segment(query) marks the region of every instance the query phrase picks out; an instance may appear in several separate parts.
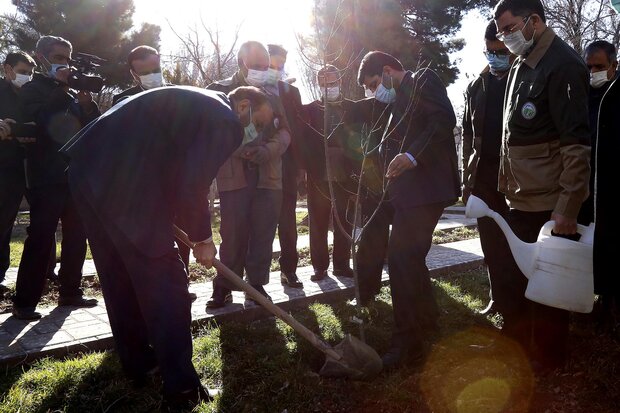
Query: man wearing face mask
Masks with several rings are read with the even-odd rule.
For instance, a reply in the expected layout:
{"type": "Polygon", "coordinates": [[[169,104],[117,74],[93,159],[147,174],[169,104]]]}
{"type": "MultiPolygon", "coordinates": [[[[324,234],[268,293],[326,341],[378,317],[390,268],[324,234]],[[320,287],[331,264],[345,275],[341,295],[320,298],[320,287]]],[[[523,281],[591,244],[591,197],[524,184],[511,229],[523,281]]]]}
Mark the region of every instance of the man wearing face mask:
{"type": "MultiPolygon", "coordinates": [[[[275,115],[275,121],[267,123],[256,117],[251,107],[246,107],[240,117],[245,129],[242,145],[224,164],[218,172],[216,180],[220,199],[222,243],[220,249],[221,261],[239,275],[246,274],[248,282],[261,293],[270,299],[263,286],[268,284],[272,254],[272,247],[277,227],[282,199],[282,157],[290,142],[290,132],[279,96],[266,91],[275,115]]],[[[241,45],[238,54],[238,71],[230,78],[209,85],[208,89],[227,93],[238,87],[250,85],[264,89],[270,63],[268,51],[260,42],[248,41],[241,45]]],[[[207,308],[220,308],[232,301],[231,285],[218,275],[213,282],[214,290],[212,298],[207,304],[207,308]]],[[[253,305],[254,301],[246,297],[246,304],[253,305]]]]}
{"type": "Polygon", "coordinates": [[[278,227],[278,237],[281,249],[279,259],[282,285],[294,288],[302,288],[303,286],[296,273],[298,261],[297,242],[297,225],[296,210],[298,185],[302,177],[302,157],[299,151],[299,140],[301,136],[300,113],[303,111],[299,89],[282,79],[287,56],[287,52],[281,45],[269,44],[268,49],[270,61],[265,89],[270,93],[280,97],[291,133],[291,142],[287,150],[282,156],[282,203],[278,227]]]}
{"type": "Polygon", "coordinates": [[[30,56],[22,52],[12,52],[7,55],[3,65],[5,77],[0,80],[0,298],[4,295],[7,289],[2,283],[6,272],[10,265],[10,239],[14,222],[25,191],[24,150],[22,143],[28,138],[32,138],[36,132],[36,127],[32,125],[26,125],[21,122],[23,117],[18,109],[18,91],[26,82],[30,81],[36,63],[30,56]]]}
{"type": "Polygon", "coordinates": [[[142,45],[133,49],[129,54],[127,60],[129,69],[132,77],[135,81],[136,85],[118,94],[113,97],[113,105],[125,98],[129,97],[146,90],[164,86],[164,81],[161,67],[160,56],[158,52],[155,48],[146,45],[142,45]]]}
{"type": "Polygon", "coordinates": [[[43,292],[50,253],[55,245],[54,236],[59,220],[62,220],[62,242],[61,265],[59,276],[60,284],[58,305],[89,307],[97,304],[97,300],[84,298],[81,289],[82,268],[86,252],[86,237],[67,183],[65,159],[58,151],[70,138],[89,122],[98,117],[100,113],[89,92],[82,91],[74,92],[67,85],[72,49],[71,43],[62,38],[53,36],[42,36],[36,44],[36,57],[44,72],[35,72],[33,79],[21,88],[19,94],[21,111],[26,121],[34,121],[37,126],[36,144],[27,147],[26,158],[27,199],[30,206],[30,224],[18,272],[13,311],[15,317],[23,319],[37,319],[42,315],[34,310],[43,292]]]}
{"type": "MultiPolygon", "coordinates": [[[[598,129],[597,125],[601,101],[611,84],[616,77],[617,64],[616,49],[612,44],[606,41],[599,40],[588,45],[585,50],[585,61],[590,73],[589,114],[589,119],[591,127],[591,158],[590,162],[591,170],[594,171],[596,163],[596,153],[598,129]]],[[[595,174],[591,172],[590,179],[590,195],[583,204],[580,210],[578,218],[579,223],[587,226],[594,221],[594,192],[595,174]]]]}
{"type": "Polygon", "coordinates": [[[87,230],[118,354],[125,373],[135,381],[144,383],[150,372],[159,367],[166,406],[182,410],[210,397],[202,386],[192,362],[191,303],[186,284],[186,273],[174,244],[173,225],[179,216],[183,217],[196,261],[209,268],[217,252],[213,240],[207,193],[218,169],[241,143],[244,119],[252,108],[255,123],[270,123],[274,114],[265,95],[254,88],[240,88],[226,95],[192,87],[172,86],[150,90],[120,102],[73,138],[62,150],[69,158],[69,182],[87,230]]]}
{"type": "MultiPolygon", "coordinates": [[[[490,208],[502,215],[506,215],[508,208],[504,194],[497,190],[502,132],[502,107],[507,81],[507,74],[515,57],[496,36],[497,30],[494,20],[490,20],[485,32],[485,55],[489,64],[476,80],[471,82],[465,93],[465,104],[463,120],[463,202],[467,203],[468,197],[472,193],[486,202],[490,208]]],[[[495,222],[488,217],[478,218],[478,228],[491,288],[489,305],[481,312],[485,314],[494,310],[501,312],[502,307],[508,304],[505,295],[512,287],[504,278],[503,263],[507,260],[505,248],[497,249],[498,240],[503,238],[501,231],[495,222]]]]}
{"type": "MultiPolygon", "coordinates": [[[[618,73],[614,74],[610,69],[617,67],[615,50],[608,46],[602,45],[605,52],[601,53],[590,47],[586,50],[586,60],[592,72],[597,65],[600,73],[608,66],[607,75],[608,81],[598,89],[606,89],[601,99],[596,127],[597,135],[596,139],[595,188],[594,202],[596,223],[593,250],[593,263],[595,290],[602,302],[602,319],[616,336],[620,336],[620,279],[614,271],[609,271],[610,265],[614,263],[620,247],[618,235],[620,230],[615,209],[617,194],[617,155],[620,151],[619,131],[618,120],[620,104],[620,85],[618,73]]],[[[620,13],[620,2],[612,1],[612,7],[620,13]]]]}
{"type": "MultiPolygon", "coordinates": [[[[587,198],[590,173],[590,133],[588,119],[588,71],[580,56],[547,26],[544,9],[540,0],[502,0],[495,6],[494,17],[498,30],[498,39],[503,41],[508,49],[518,56],[510,70],[504,106],[504,117],[501,159],[498,188],[505,194],[510,208],[506,217],[514,233],[525,242],[535,242],[542,227],[549,220],[555,221],[554,233],[563,236],[575,235],[577,228],[577,217],[582,203],[587,198]]],[[[504,312],[502,333],[515,340],[530,357],[535,370],[545,372],[563,366],[568,354],[568,338],[569,312],[530,301],[524,297],[527,280],[512,259],[507,265],[506,275],[512,284],[511,313],[504,312]]]]}
{"type": "Polygon", "coordinates": [[[389,105],[390,117],[384,138],[377,146],[376,150],[383,166],[385,197],[378,212],[367,225],[357,255],[360,281],[377,276],[372,266],[377,256],[383,258],[387,250],[394,319],[391,347],[383,357],[384,368],[390,369],[410,361],[420,361],[424,354],[425,341],[429,332],[436,330],[439,311],[433,295],[431,282],[425,260],[432,243],[432,235],[445,207],[454,204],[460,195],[460,182],[458,173],[457,156],[453,131],[457,121],[445,87],[435,72],[426,68],[416,72],[406,71],[397,59],[383,52],[372,51],[363,58],[358,73],[358,84],[373,92],[376,99],[389,105]]]}
{"type": "Polygon", "coordinates": [[[341,92],[340,71],[334,66],[328,65],[318,70],[317,81],[323,98],[304,106],[307,123],[304,139],[305,153],[309,160],[307,168],[308,180],[308,203],[311,259],[314,273],[310,280],[318,281],[326,277],[330,260],[328,246],[328,230],[331,217],[334,237],[333,248],[333,276],[352,277],[353,271],[350,266],[351,244],[347,235],[351,235],[352,226],[347,217],[347,206],[350,195],[357,193],[357,188],[351,177],[354,173],[359,174],[355,160],[349,157],[345,149],[349,143],[349,118],[355,110],[355,102],[344,98],[341,92]],[[330,190],[329,181],[331,181],[333,192],[333,199],[330,190]],[[325,114],[327,118],[327,130],[325,133],[325,114]],[[324,143],[327,138],[327,153],[324,143]],[[328,173],[327,166],[328,160],[330,168],[328,173]]]}

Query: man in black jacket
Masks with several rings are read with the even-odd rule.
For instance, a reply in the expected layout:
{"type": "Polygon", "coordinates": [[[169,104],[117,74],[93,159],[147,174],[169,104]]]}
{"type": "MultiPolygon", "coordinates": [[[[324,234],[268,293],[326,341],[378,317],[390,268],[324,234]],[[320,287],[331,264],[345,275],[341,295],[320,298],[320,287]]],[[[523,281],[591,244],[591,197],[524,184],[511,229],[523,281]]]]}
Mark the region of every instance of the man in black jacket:
{"type": "MultiPolygon", "coordinates": [[[[503,216],[507,216],[508,208],[504,194],[498,191],[498,176],[500,161],[500,151],[502,139],[503,102],[507,81],[507,74],[515,57],[496,36],[497,32],[495,21],[491,19],[485,31],[485,55],[489,64],[479,76],[469,84],[465,93],[465,106],[463,120],[463,200],[465,204],[472,193],[486,202],[489,207],[503,216]]],[[[510,293],[513,287],[509,279],[506,279],[503,265],[511,259],[508,248],[498,248],[498,244],[506,242],[500,229],[493,219],[483,216],[477,220],[481,243],[491,288],[489,305],[480,313],[485,314],[491,311],[505,312],[511,304],[510,293]]]]}
{"type": "Polygon", "coordinates": [[[378,213],[366,228],[358,252],[358,269],[365,269],[364,260],[385,256],[383,252],[387,248],[391,290],[395,325],[392,337],[392,346],[383,357],[384,366],[389,369],[409,360],[422,358],[424,335],[437,328],[438,310],[425,260],[432,243],[432,235],[444,208],[456,202],[460,194],[460,186],[454,137],[455,115],[444,85],[431,69],[422,69],[416,72],[406,71],[397,59],[383,52],[373,51],[364,56],[359,69],[358,83],[372,92],[377,100],[390,105],[391,118],[384,137],[376,149],[382,162],[386,195],[378,213]],[[386,230],[391,223],[392,228],[389,238],[386,230]],[[373,250],[373,242],[378,248],[373,250]]]}
{"type": "Polygon", "coordinates": [[[34,125],[25,125],[21,123],[22,117],[18,109],[18,89],[31,79],[34,68],[36,64],[32,58],[23,52],[8,53],[3,64],[5,76],[0,82],[0,297],[6,292],[6,287],[1,284],[10,265],[10,239],[14,222],[25,191],[24,154],[24,150],[21,144],[22,138],[33,137],[35,130],[34,125]]]}
{"type": "Polygon", "coordinates": [[[298,140],[303,136],[300,124],[300,115],[302,111],[301,97],[299,90],[288,82],[281,80],[288,52],[281,46],[273,44],[267,45],[270,59],[267,81],[265,88],[271,93],[280,97],[286,116],[290,130],[291,141],[286,151],[282,156],[282,201],[278,226],[278,235],[281,251],[279,259],[281,274],[281,283],[286,286],[302,289],[303,285],[296,274],[296,270],[298,262],[297,241],[297,227],[296,212],[298,185],[303,168],[298,151],[298,140]]]}
{"type": "Polygon", "coordinates": [[[143,91],[163,86],[164,82],[160,60],[160,56],[157,50],[149,46],[142,45],[133,49],[128,56],[127,61],[130,73],[136,84],[133,87],[129,88],[118,94],[113,96],[113,105],[123,99],[134,95],[143,91]]]}
{"type": "Polygon", "coordinates": [[[87,230],[119,356],[127,374],[137,380],[143,380],[149,371],[158,366],[161,373],[166,401],[173,406],[208,397],[192,364],[191,303],[187,289],[185,268],[175,247],[173,226],[178,216],[182,217],[197,261],[210,268],[217,251],[213,242],[207,195],[212,181],[221,165],[241,143],[244,123],[261,125],[272,121],[273,113],[265,95],[254,88],[241,88],[230,93],[229,99],[223,94],[190,87],[171,86],[152,90],[124,100],[78,134],[62,149],[70,158],[68,173],[70,186],[87,230]]]}
{"type": "Polygon", "coordinates": [[[353,152],[349,151],[350,123],[348,119],[355,110],[355,102],[343,97],[340,88],[340,72],[335,66],[329,65],[318,71],[317,78],[323,99],[314,101],[304,107],[307,119],[307,125],[304,140],[304,151],[309,160],[307,170],[308,202],[311,259],[314,271],[311,281],[318,281],[326,277],[329,264],[328,231],[331,217],[334,237],[333,250],[333,274],[337,276],[352,277],[353,271],[350,266],[352,225],[347,216],[347,207],[350,196],[357,192],[357,186],[351,177],[355,174],[359,174],[358,160],[351,156],[353,152]],[[328,130],[324,132],[326,111],[328,130]],[[327,138],[327,150],[324,142],[327,138]],[[327,167],[329,161],[329,173],[327,167]]]}
{"type": "Polygon", "coordinates": [[[21,111],[27,121],[34,121],[38,127],[37,142],[29,147],[26,156],[27,197],[30,207],[30,224],[18,273],[13,313],[16,318],[35,319],[41,316],[35,309],[43,291],[50,252],[54,245],[54,236],[59,220],[62,220],[62,247],[59,296],[58,305],[85,306],[95,306],[98,300],[84,298],[80,287],[83,265],[86,252],[86,237],[67,184],[65,160],[58,150],[76,133],[89,122],[99,116],[99,111],[88,91],[72,92],[67,83],[70,71],[69,66],[72,49],[71,43],[62,38],[53,36],[42,36],[37,43],[36,56],[46,73],[35,73],[33,79],[22,87],[19,94],[21,111]]]}

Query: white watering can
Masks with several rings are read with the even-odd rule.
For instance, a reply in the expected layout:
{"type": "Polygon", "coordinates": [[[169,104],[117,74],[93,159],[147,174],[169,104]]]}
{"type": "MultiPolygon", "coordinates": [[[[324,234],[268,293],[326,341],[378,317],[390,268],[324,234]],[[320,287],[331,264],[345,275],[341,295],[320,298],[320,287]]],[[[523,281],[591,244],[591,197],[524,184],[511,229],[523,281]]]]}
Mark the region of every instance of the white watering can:
{"type": "Polygon", "coordinates": [[[555,221],[549,221],[541,229],[536,243],[525,243],[515,235],[506,221],[501,215],[490,209],[486,203],[478,197],[471,195],[468,200],[466,207],[466,216],[470,218],[480,218],[486,216],[494,219],[504,233],[516,262],[523,274],[529,279],[525,295],[530,300],[549,306],[575,312],[588,313],[592,311],[594,300],[593,265],[593,254],[592,249],[594,230],[594,223],[587,227],[578,224],[578,232],[581,236],[579,241],[573,241],[562,237],[552,236],[551,232],[555,225],[555,221]]]}

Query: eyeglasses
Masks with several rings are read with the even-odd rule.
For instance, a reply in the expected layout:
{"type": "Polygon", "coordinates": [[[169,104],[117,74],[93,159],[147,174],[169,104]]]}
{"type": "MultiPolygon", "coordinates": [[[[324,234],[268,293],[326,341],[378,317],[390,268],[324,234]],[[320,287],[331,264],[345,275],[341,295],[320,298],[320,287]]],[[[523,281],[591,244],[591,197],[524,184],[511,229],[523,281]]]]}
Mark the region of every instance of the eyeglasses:
{"type": "MultiPolygon", "coordinates": [[[[519,23],[515,23],[512,27],[497,34],[496,37],[498,40],[503,42],[505,39],[505,37],[517,31],[517,27],[519,26],[519,23]]],[[[521,22],[524,22],[523,27],[525,27],[529,21],[531,17],[531,15],[524,17],[521,22]]]]}
{"type": "Polygon", "coordinates": [[[487,57],[492,56],[503,56],[510,55],[510,51],[506,48],[498,50],[484,50],[483,52],[487,57]]]}

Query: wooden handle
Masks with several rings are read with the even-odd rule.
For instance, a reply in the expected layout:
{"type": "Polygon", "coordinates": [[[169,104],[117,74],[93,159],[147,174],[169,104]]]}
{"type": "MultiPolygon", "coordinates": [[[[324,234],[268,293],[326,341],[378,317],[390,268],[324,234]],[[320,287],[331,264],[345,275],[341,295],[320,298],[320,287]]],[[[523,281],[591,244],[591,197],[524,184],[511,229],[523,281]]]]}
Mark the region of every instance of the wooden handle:
{"type": "MultiPolygon", "coordinates": [[[[273,303],[258,291],[218,260],[214,258],[214,266],[222,276],[236,287],[248,294],[251,298],[257,302],[271,313],[292,327],[297,332],[311,343],[316,348],[335,360],[339,360],[343,357],[335,351],[332,347],[321,339],[313,332],[307,328],[288,313],[273,303]]],[[[188,246],[193,245],[187,234],[182,230],[174,225],[175,236],[188,246]]]]}

